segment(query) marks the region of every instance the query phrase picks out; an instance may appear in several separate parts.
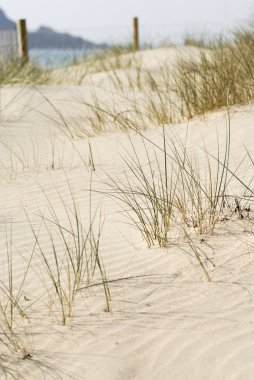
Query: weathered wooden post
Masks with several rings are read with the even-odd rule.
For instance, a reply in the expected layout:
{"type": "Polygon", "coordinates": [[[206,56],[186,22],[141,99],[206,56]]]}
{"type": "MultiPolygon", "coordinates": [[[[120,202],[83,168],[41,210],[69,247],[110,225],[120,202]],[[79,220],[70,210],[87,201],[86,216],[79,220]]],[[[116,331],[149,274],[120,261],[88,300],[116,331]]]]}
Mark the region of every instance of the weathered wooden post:
{"type": "Polygon", "coordinates": [[[19,58],[21,59],[22,63],[24,63],[28,62],[29,58],[28,47],[28,40],[27,35],[26,20],[24,19],[20,19],[17,23],[18,42],[19,50],[19,58]]]}
{"type": "Polygon", "coordinates": [[[139,24],[138,19],[139,18],[135,17],[133,19],[133,50],[135,51],[139,50],[139,24]]]}

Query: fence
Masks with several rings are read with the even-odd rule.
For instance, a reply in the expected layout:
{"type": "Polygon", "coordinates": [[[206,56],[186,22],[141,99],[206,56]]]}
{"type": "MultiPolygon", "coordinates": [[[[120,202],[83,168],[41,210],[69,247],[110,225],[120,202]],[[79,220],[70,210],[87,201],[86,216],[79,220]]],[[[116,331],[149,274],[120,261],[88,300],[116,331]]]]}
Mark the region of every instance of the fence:
{"type": "MultiPolygon", "coordinates": [[[[140,18],[138,27],[139,29],[138,34],[140,47],[148,45],[158,47],[166,41],[170,41],[176,44],[182,44],[186,35],[190,35],[197,38],[200,37],[210,39],[221,37],[231,37],[232,33],[241,26],[248,25],[247,20],[243,19],[239,19],[233,22],[219,22],[221,21],[207,23],[203,22],[194,22],[190,23],[173,22],[165,24],[149,24],[145,23],[140,18]]],[[[129,20],[129,24],[123,25],[113,25],[93,27],[67,25],[66,27],[59,30],[59,33],[68,33],[75,36],[79,36],[95,43],[105,43],[109,45],[128,45],[133,41],[135,24],[134,17],[133,21],[129,20]]]]}
{"type": "Polygon", "coordinates": [[[15,59],[19,57],[22,61],[28,61],[28,45],[27,38],[26,21],[23,19],[18,21],[17,27],[12,29],[0,30],[0,61],[4,62],[9,61],[15,59]]]}
{"type": "Polygon", "coordinates": [[[97,27],[76,26],[74,27],[70,25],[54,34],[51,29],[41,28],[37,31],[36,39],[31,38],[36,33],[29,34],[30,50],[30,56],[32,61],[37,65],[44,67],[60,67],[87,56],[97,48],[106,44],[109,46],[116,45],[128,46],[132,45],[134,50],[144,47],[156,47],[172,45],[173,44],[180,45],[185,42],[185,38],[189,36],[208,43],[210,39],[220,36],[229,35],[230,30],[230,26],[218,22],[209,24],[199,23],[194,23],[187,26],[183,23],[160,24],[148,25],[144,23],[135,16],[132,21],[130,19],[128,25],[103,26],[97,27]],[[76,42],[71,42],[71,46],[63,48],[63,43],[62,34],[81,37],[89,43],[91,42],[95,44],[93,48],[82,48],[77,47],[76,42]],[[45,47],[45,35],[50,35],[53,48],[45,47]]]}
{"type": "MultiPolygon", "coordinates": [[[[63,42],[63,33],[80,36],[89,43],[91,41],[99,46],[105,43],[109,45],[115,44],[122,45],[132,44],[134,51],[146,45],[155,47],[171,43],[181,44],[183,40],[183,36],[201,36],[204,41],[212,36],[217,36],[229,35],[230,31],[230,27],[224,23],[196,24],[189,25],[187,30],[186,25],[178,23],[173,23],[165,25],[146,25],[142,23],[139,26],[139,19],[134,17],[131,28],[131,22],[125,26],[101,26],[97,28],[75,27],[68,26],[67,30],[62,30],[57,33],[52,33],[51,40],[54,38],[54,48],[43,48],[44,39],[46,32],[51,35],[52,30],[47,28],[40,28],[37,32],[36,39],[36,46],[33,46],[33,37],[36,33],[30,33],[29,40],[32,47],[30,51],[31,57],[37,64],[45,66],[56,65],[58,60],[60,65],[79,58],[78,50],[80,50],[80,54],[89,54],[89,47],[83,52],[75,46],[66,48],[62,48],[63,42]],[[66,54],[62,54],[65,50],[66,54]]],[[[28,61],[28,48],[26,26],[25,20],[19,20],[15,29],[9,30],[0,30],[0,61],[7,61],[18,57],[24,62],[28,61]]]]}
{"type": "Polygon", "coordinates": [[[18,41],[17,30],[15,29],[11,29],[7,30],[0,30],[0,60],[3,61],[9,61],[16,58],[18,55],[18,41]]]}

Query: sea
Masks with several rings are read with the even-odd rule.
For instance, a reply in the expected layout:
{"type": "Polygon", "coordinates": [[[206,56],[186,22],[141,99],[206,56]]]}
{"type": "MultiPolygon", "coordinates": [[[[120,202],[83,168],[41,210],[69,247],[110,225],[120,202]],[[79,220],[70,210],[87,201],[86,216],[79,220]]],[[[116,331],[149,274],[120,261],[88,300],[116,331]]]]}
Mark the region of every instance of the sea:
{"type": "Polygon", "coordinates": [[[30,61],[39,67],[44,68],[56,68],[63,67],[70,64],[73,64],[86,57],[90,55],[95,53],[95,49],[88,50],[68,49],[63,49],[65,50],[59,49],[31,49],[29,52],[30,61]]]}

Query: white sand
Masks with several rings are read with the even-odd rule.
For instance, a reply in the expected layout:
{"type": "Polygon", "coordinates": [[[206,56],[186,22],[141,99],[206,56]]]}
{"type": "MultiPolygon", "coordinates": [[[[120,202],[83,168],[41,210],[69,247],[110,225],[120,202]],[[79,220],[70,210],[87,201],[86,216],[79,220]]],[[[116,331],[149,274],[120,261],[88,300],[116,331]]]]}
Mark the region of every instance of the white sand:
{"type": "MultiPolygon", "coordinates": [[[[23,307],[33,304],[28,310],[30,322],[27,339],[32,335],[32,357],[29,361],[9,357],[8,366],[18,371],[18,378],[30,379],[147,380],[227,380],[231,379],[246,380],[254,378],[254,306],[253,302],[254,280],[254,239],[251,221],[241,220],[218,225],[213,236],[205,237],[207,244],[206,254],[213,257],[217,268],[211,270],[212,282],[208,283],[197,263],[181,251],[185,243],[181,242],[166,249],[158,248],[148,249],[139,232],[130,227],[121,213],[120,205],[105,194],[93,191],[92,198],[93,211],[100,203],[105,219],[101,241],[101,253],[109,281],[119,279],[110,284],[112,299],[112,313],[105,312],[105,300],[102,286],[98,286],[80,294],[75,305],[73,320],[63,327],[59,321],[59,315],[52,304],[49,309],[49,301],[39,277],[44,272],[41,260],[35,257],[22,297],[23,307]]],[[[89,219],[89,184],[90,180],[88,139],[77,139],[70,142],[45,115],[54,116],[54,112],[35,89],[28,88],[3,88],[1,92],[2,107],[13,99],[1,114],[0,140],[17,152],[20,159],[14,158],[8,149],[1,145],[0,154],[1,165],[0,192],[1,275],[6,275],[5,242],[6,230],[12,229],[15,281],[19,283],[24,266],[34,246],[34,239],[24,209],[28,215],[34,228],[38,229],[41,221],[38,214],[47,212],[47,196],[64,224],[66,217],[59,194],[67,203],[71,202],[67,178],[74,192],[81,211],[82,220],[85,226],[89,219]],[[53,160],[52,145],[57,158],[53,160]],[[52,161],[57,167],[52,170],[52,161]],[[82,155],[83,163],[76,150],[82,155]]],[[[101,190],[109,175],[115,180],[124,170],[123,154],[131,148],[128,138],[124,133],[116,132],[90,138],[96,171],[93,175],[93,190],[101,190]]],[[[244,143],[253,154],[253,121],[254,107],[250,105],[231,109],[231,152],[232,162],[239,162],[245,153],[244,143]]],[[[197,118],[189,123],[189,144],[202,155],[203,137],[211,152],[216,152],[217,133],[223,141],[227,119],[225,110],[207,116],[205,120],[197,118]]],[[[70,102],[75,93],[90,97],[87,87],[43,87],[39,89],[66,115],[75,119],[82,116],[82,107],[70,102]]],[[[144,132],[153,141],[162,144],[161,127],[144,132]]],[[[185,137],[187,123],[165,127],[167,131],[174,129],[180,136],[185,137]]],[[[142,142],[138,135],[132,134],[132,140],[142,157],[142,142]]],[[[42,245],[50,247],[49,236],[42,232],[42,245]]],[[[246,168],[246,178],[254,174],[246,168]]],[[[146,55],[149,63],[151,51],[146,55]]]]}

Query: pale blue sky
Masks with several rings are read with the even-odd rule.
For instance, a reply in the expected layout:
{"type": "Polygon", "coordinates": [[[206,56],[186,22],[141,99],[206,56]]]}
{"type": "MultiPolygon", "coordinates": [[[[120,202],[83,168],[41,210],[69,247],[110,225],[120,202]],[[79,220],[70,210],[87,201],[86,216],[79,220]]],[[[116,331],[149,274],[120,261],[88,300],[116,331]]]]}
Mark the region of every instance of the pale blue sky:
{"type": "Polygon", "coordinates": [[[128,36],[132,17],[137,15],[140,19],[141,34],[147,39],[156,35],[162,38],[170,33],[173,38],[184,31],[196,32],[206,30],[207,32],[216,30],[220,32],[236,24],[240,24],[245,20],[249,20],[254,13],[254,0],[1,0],[1,6],[11,19],[26,18],[30,30],[35,29],[41,25],[49,26],[60,31],[65,31],[97,41],[117,40],[128,36]]]}

